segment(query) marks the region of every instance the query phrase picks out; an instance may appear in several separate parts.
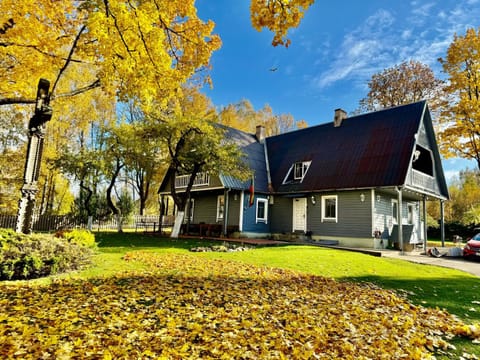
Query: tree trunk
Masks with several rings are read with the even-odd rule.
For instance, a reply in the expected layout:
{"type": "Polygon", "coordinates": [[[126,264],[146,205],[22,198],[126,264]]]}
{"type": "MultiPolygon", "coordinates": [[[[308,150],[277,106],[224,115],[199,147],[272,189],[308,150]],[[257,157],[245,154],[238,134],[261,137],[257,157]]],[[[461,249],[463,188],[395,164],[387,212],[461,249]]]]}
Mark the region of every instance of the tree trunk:
{"type": "Polygon", "coordinates": [[[171,235],[171,238],[178,238],[182,224],[184,219],[185,211],[181,210],[183,211],[178,211],[175,217],[175,220],[171,235]]]}
{"type": "Polygon", "coordinates": [[[87,225],[87,229],[90,231],[92,231],[93,223],[93,216],[88,215],[90,216],[88,216],[87,225]]]}
{"type": "Polygon", "coordinates": [[[113,174],[111,178],[110,183],[106,191],[107,203],[110,209],[111,209],[117,220],[118,228],[118,232],[122,232],[122,225],[119,218],[118,219],[119,214],[121,217],[120,211],[115,205],[112,199],[112,192],[117,178],[120,172],[124,165],[120,164],[120,160],[117,160],[116,167],[113,174]]]}

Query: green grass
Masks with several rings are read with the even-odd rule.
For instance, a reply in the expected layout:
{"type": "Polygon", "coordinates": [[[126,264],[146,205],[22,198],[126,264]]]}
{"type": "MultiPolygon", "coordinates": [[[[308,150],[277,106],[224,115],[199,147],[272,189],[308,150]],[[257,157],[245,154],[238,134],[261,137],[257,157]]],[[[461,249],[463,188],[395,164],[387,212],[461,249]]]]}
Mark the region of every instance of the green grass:
{"type": "MultiPolygon", "coordinates": [[[[358,253],[312,246],[277,246],[275,247],[261,247],[250,251],[223,253],[218,252],[198,253],[193,255],[210,258],[218,258],[248,263],[258,266],[284,268],[336,279],[340,281],[371,282],[385,288],[392,289],[405,296],[414,304],[430,307],[445,309],[468,323],[480,322],[480,309],[476,303],[480,301],[480,282],[478,278],[467,273],[451,269],[413,263],[407,261],[376,257],[358,253]]],[[[218,241],[193,240],[181,239],[176,240],[139,233],[125,233],[121,234],[109,232],[110,233],[95,233],[100,251],[95,257],[93,267],[78,273],[62,276],[76,278],[88,278],[100,276],[109,276],[119,272],[144,269],[144,265],[134,262],[128,262],[121,260],[125,253],[136,250],[159,252],[188,252],[190,248],[198,246],[219,245],[218,241]]],[[[478,347],[465,340],[454,340],[460,355],[464,350],[472,353],[480,353],[478,347]]]]}

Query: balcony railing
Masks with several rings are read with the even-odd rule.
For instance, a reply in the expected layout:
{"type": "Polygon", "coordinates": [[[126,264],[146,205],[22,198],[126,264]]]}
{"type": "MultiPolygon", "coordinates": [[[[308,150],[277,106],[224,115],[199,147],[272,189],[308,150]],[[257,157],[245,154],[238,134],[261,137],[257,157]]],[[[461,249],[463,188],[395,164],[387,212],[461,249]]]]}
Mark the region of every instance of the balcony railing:
{"type": "MultiPolygon", "coordinates": [[[[202,186],[208,186],[210,181],[210,176],[207,172],[203,172],[198,174],[197,175],[193,183],[193,187],[202,186]]],[[[176,176],[175,181],[175,187],[178,189],[185,188],[189,185],[188,184],[190,177],[190,175],[183,175],[179,176],[176,176]]]]}
{"type": "Polygon", "coordinates": [[[412,169],[410,175],[410,181],[411,185],[415,186],[415,187],[427,190],[436,192],[438,191],[437,184],[437,183],[434,177],[424,174],[423,173],[416,170],[412,169]]]}

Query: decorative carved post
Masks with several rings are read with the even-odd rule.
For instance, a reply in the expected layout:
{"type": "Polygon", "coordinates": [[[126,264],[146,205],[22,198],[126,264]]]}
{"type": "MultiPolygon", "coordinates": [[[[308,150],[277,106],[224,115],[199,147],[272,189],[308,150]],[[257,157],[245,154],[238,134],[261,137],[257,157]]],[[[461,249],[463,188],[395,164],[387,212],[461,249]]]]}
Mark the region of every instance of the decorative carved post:
{"type": "Polygon", "coordinates": [[[35,196],[38,190],[37,183],[40,169],[45,131],[45,123],[51,119],[52,115],[52,110],[49,104],[49,92],[50,82],[44,79],[40,79],[38,84],[34,116],[30,119],[28,127],[28,146],[24,174],[24,184],[21,190],[22,197],[19,202],[16,227],[16,232],[30,233],[32,229],[32,220],[35,203],[35,196]]]}

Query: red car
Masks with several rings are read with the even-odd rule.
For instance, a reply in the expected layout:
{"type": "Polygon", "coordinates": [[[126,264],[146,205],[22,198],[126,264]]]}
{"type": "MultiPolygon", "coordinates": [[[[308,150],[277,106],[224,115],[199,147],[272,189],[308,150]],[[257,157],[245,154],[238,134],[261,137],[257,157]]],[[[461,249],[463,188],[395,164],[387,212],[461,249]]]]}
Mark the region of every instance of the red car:
{"type": "Polygon", "coordinates": [[[478,257],[480,260],[480,233],[474,236],[474,237],[470,239],[464,247],[463,252],[463,257],[467,258],[468,256],[469,258],[478,257]]]}

